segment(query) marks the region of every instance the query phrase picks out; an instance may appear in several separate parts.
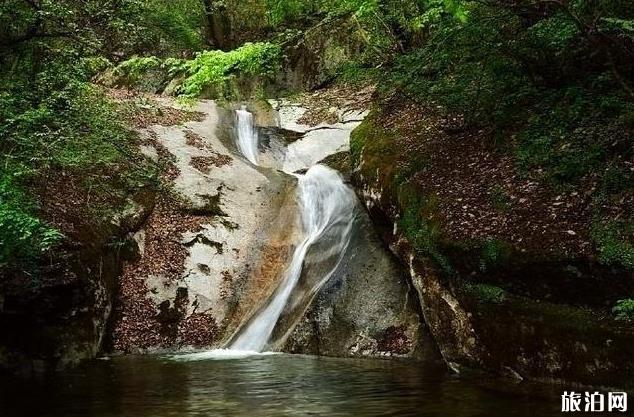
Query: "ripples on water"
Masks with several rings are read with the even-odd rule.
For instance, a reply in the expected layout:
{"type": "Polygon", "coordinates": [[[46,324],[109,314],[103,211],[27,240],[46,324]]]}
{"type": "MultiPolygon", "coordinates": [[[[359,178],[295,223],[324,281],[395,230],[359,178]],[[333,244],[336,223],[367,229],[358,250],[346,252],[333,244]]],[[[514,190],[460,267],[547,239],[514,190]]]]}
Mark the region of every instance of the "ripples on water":
{"type": "Polygon", "coordinates": [[[559,415],[559,398],[543,389],[538,393],[516,388],[510,390],[508,381],[498,381],[488,384],[483,381],[471,381],[446,374],[442,369],[422,365],[416,362],[336,359],[283,355],[250,356],[225,360],[190,360],[205,358],[129,357],[93,362],[68,374],[36,383],[19,383],[3,379],[0,383],[0,415],[7,417],[20,416],[110,417],[259,416],[349,416],[362,417],[385,416],[494,417],[559,415]]]}

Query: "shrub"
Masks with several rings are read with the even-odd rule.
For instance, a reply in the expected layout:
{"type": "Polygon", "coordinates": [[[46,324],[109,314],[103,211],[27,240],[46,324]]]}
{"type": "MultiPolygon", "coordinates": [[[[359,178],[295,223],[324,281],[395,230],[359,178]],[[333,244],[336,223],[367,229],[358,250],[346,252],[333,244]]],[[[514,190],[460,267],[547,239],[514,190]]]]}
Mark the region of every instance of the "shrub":
{"type": "Polygon", "coordinates": [[[495,239],[487,239],[482,246],[480,258],[480,270],[484,272],[506,264],[509,260],[511,256],[511,245],[503,241],[495,239]]]}
{"type": "Polygon", "coordinates": [[[136,79],[149,70],[160,67],[162,64],[160,60],[154,56],[150,57],[140,57],[136,56],[124,61],[115,68],[115,75],[130,77],[132,79],[136,79]]]}
{"type": "Polygon", "coordinates": [[[188,77],[180,87],[179,92],[186,97],[193,98],[200,96],[206,87],[223,87],[233,75],[252,76],[262,76],[266,78],[271,78],[275,76],[281,67],[282,52],[280,46],[269,43],[248,43],[239,48],[228,52],[216,50],[212,51],[206,51],[198,54],[195,59],[189,61],[184,65],[185,73],[188,77]]]}
{"type": "Polygon", "coordinates": [[[508,294],[503,289],[496,286],[486,284],[476,283],[466,283],[463,288],[469,293],[474,295],[481,302],[498,304],[504,301],[508,294]]]}
{"type": "Polygon", "coordinates": [[[507,212],[510,207],[511,200],[510,198],[501,186],[497,185],[493,187],[489,193],[489,196],[491,203],[496,210],[503,212],[507,212]]]}
{"type": "Polygon", "coordinates": [[[634,244],[632,243],[634,236],[634,223],[623,221],[621,222],[615,221],[604,223],[598,222],[593,226],[591,235],[598,249],[600,262],[610,265],[617,265],[625,267],[629,269],[634,269],[634,244]]]}
{"type": "Polygon", "coordinates": [[[65,172],[83,180],[84,185],[95,194],[94,200],[110,199],[117,202],[123,194],[148,178],[149,170],[133,144],[134,137],[120,121],[116,110],[100,90],[89,84],[81,81],[52,79],[45,73],[41,73],[30,92],[34,96],[14,94],[11,88],[22,89],[19,85],[10,86],[7,92],[0,95],[0,135],[3,139],[0,145],[0,265],[21,268],[26,267],[61,238],[61,234],[40,219],[32,187],[42,182],[49,176],[65,172]]]}
{"type": "Polygon", "coordinates": [[[35,215],[35,206],[22,188],[18,186],[12,178],[11,173],[3,172],[0,176],[0,268],[7,267],[13,267],[18,262],[24,260],[28,263],[32,259],[49,249],[62,238],[61,233],[46,224],[35,215]]]}
{"type": "Polygon", "coordinates": [[[617,320],[626,321],[634,321],[634,299],[622,299],[624,300],[619,300],[613,308],[612,311],[614,313],[617,320]]]}

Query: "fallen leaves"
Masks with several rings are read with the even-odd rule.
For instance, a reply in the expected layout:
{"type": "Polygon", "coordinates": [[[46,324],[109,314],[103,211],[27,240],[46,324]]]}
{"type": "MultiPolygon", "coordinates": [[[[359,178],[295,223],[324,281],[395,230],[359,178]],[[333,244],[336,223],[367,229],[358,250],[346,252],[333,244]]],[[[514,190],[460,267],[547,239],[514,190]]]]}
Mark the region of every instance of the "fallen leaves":
{"type": "Polygon", "coordinates": [[[467,241],[497,239],[511,243],[518,249],[525,252],[576,255],[592,255],[589,234],[592,211],[590,193],[584,190],[592,185],[584,183],[580,189],[563,192],[558,192],[545,182],[538,171],[520,177],[511,155],[494,149],[487,140],[487,132],[445,129],[448,120],[439,116],[435,110],[412,103],[400,103],[397,99],[379,121],[385,129],[399,131],[399,165],[409,164],[416,158],[426,161],[410,180],[417,184],[422,194],[433,197],[436,204],[432,214],[442,230],[445,238],[456,241],[467,241]]]}

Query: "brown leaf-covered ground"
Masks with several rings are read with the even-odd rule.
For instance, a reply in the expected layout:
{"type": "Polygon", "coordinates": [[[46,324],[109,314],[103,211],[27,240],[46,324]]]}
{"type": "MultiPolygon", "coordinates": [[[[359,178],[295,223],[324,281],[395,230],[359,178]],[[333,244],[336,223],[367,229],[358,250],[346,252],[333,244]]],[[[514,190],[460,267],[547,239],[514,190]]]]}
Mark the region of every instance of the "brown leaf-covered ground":
{"type": "Polygon", "coordinates": [[[159,276],[164,283],[177,283],[183,274],[187,251],[181,243],[182,235],[187,232],[196,232],[208,221],[208,217],[188,214],[179,209],[179,203],[166,196],[160,196],[154,210],[145,224],[144,251],[142,258],[125,265],[123,273],[119,281],[119,294],[115,312],[116,318],[113,333],[113,343],[115,350],[128,352],[140,349],[158,346],[199,346],[208,345],[213,339],[209,333],[218,329],[212,317],[198,312],[196,317],[185,317],[185,308],[176,304],[165,306],[173,310],[170,316],[161,313],[153,301],[149,297],[149,290],[146,285],[145,279],[150,276],[159,276]],[[165,323],[171,320],[176,329],[177,333],[166,331],[165,323]],[[198,328],[199,336],[195,333],[198,328]]]}
{"type": "Polygon", "coordinates": [[[120,112],[130,127],[137,129],[143,129],[155,125],[169,126],[180,125],[190,121],[201,121],[205,115],[199,112],[178,109],[164,105],[158,100],[158,96],[147,93],[122,89],[107,89],[106,91],[109,97],[118,103],[120,112]]]}
{"type": "Polygon", "coordinates": [[[298,102],[308,110],[297,122],[303,124],[310,126],[315,126],[322,123],[334,124],[340,121],[336,109],[345,109],[349,111],[363,111],[370,108],[373,98],[373,94],[375,90],[375,86],[371,85],[361,87],[356,85],[335,85],[326,89],[318,90],[314,92],[303,94],[297,97],[298,102]]]}
{"type": "Polygon", "coordinates": [[[460,120],[442,118],[433,108],[393,99],[377,121],[386,131],[399,132],[399,153],[404,156],[397,162],[405,167],[415,165],[412,180],[426,196],[432,196],[430,215],[441,226],[443,235],[448,239],[461,242],[492,239],[508,242],[521,251],[536,253],[553,253],[565,255],[590,255],[593,251],[589,235],[592,206],[591,196],[594,185],[590,182],[574,190],[558,191],[546,182],[541,172],[518,173],[512,156],[495,148],[485,133],[462,130],[460,120]]]}
{"type": "MultiPolygon", "coordinates": [[[[187,315],[189,300],[186,287],[179,287],[175,299],[157,306],[151,298],[146,280],[150,276],[159,277],[165,284],[178,284],[184,272],[184,263],[188,252],[181,242],[184,233],[200,231],[202,225],[209,221],[209,216],[193,214],[184,209],[181,201],[170,192],[171,185],[180,173],[173,160],[173,156],[157,139],[156,135],[149,131],[144,144],[153,146],[157,150],[163,187],[152,212],[144,225],[143,256],[126,264],[119,282],[119,293],[115,307],[112,334],[112,346],[116,351],[133,352],[142,349],[161,347],[168,348],[187,346],[201,347],[210,345],[217,335],[218,327],[213,317],[203,312],[197,312],[187,315]]],[[[156,124],[167,125],[180,124],[193,119],[198,120],[200,115],[161,106],[161,118],[139,112],[130,121],[138,128],[156,124]]],[[[202,146],[202,140],[190,132],[188,141],[194,140],[202,146]]],[[[154,105],[162,106],[157,100],[154,105]]]]}

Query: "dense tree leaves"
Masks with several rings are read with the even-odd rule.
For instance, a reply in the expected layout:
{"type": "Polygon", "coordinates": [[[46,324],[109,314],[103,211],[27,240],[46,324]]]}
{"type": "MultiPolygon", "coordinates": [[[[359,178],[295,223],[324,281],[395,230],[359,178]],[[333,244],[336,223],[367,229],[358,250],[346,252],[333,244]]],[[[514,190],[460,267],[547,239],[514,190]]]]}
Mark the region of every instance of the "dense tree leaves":
{"type": "MultiPolygon", "coordinates": [[[[137,158],[130,146],[132,138],[103,94],[89,83],[91,77],[114,61],[126,58],[129,54],[186,55],[203,48],[203,8],[199,0],[173,2],[162,0],[3,0],[0,6],[0,267],[23,267],[62,238],[61,234],[39,218],[37,202],[32,190],[41,188],[47,177],[62,173],[80,178],[86,187],[126,187],[126,182],[141,178],[142,163],[131,163],[137,158]]],[[[103,195],[111,194],[117,190],[106,190],[103,195]]]]}
{"type": "MultiPolygon", "coordinates": [[[[194,58],[185,93],[194,97],[204,86],[222,79],[234,62],[264,63],[281,52],[272,44],[256,51],[252,46],[226,53],[211,51],[195,54],[205,49],[219,49],[248,40],[276,39],[283,43],[320,22],[327,24],[332,17],[348,17],[366,44],[363,52],[340,70],[348,79],[380,71],[379,90],[387,94],[397,92],[464,119],[466,127],[489,132],[494,142],[514,151],[519,170],[541,170],[559,187],[591,178],[599,184],[601,198],[610,201],[631,189],[632,173],[625,164],[633,157],[634,113],[634,2],[625,0],[180,0],[0,0],[0,145],[4,201],[25,201],[10,207],[24,207],[24,216],[14,217],[16,223],[33,229],[29,236],[41,236],[41,225],[28,221],[38,209],[28,201],[27,178],[44,169],[77,167],[98,162],[113,163],[125,144],[124,135],[104,103],[86,83],[98,72],[138,54],[129,65],[153,65],[157,62],[179,63],[182,58],[194,58]]],[[[611,232],[596,236],[609,253],[623,253],[617,243],[631,227],[596,227],[611,232]]]]}

